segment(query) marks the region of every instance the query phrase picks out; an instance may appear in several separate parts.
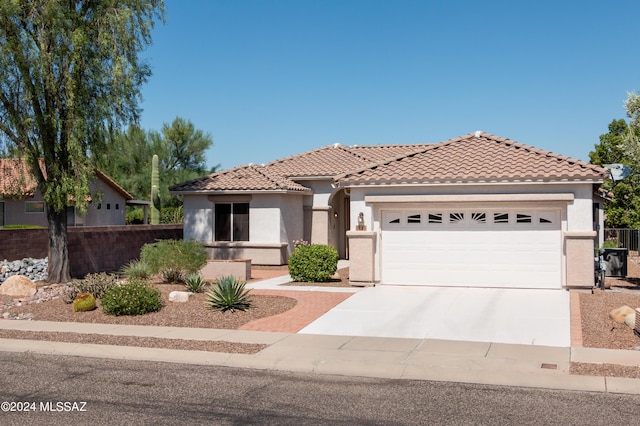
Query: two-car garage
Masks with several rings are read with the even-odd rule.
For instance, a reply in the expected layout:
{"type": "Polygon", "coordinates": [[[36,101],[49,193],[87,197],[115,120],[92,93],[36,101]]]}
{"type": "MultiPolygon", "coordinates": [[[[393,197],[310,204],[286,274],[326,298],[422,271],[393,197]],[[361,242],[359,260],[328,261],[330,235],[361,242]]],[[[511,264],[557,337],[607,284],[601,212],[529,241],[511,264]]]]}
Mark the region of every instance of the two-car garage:
{"type": "Polygon", "coordinates": [[[389,209],[380,209],[380,276],[382,284],[405,285],[558,289],[562,287],[562,209],[558,207],[539,208],[511,206],[497,208],[483,205],[469,207],[389,209]]]}

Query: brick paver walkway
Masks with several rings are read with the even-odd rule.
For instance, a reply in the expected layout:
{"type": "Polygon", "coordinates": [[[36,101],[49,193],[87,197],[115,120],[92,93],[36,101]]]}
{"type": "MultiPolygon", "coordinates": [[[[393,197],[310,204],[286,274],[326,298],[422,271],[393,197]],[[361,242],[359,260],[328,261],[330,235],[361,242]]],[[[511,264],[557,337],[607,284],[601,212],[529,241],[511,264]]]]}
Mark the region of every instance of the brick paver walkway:
{"type": "Polygon", "coordinates": [[[328,292],[308,291],[286,290],[265,290],[253,289],[250,294],[259,295],[291,297],[297,299],[297,304],[291,309],[283,313],[249,322],[240,327],[241,330],[280,332],[296,333],[309,324],[355,293],[348,292],[328,292]]]}
{"type": "Polygon", "coordinates": [[[581,320],[580,300],[579,295],[576,291],[570,291],[570,331],[571,347],[582,347],[583,345],[582,327],[581,320]]]}

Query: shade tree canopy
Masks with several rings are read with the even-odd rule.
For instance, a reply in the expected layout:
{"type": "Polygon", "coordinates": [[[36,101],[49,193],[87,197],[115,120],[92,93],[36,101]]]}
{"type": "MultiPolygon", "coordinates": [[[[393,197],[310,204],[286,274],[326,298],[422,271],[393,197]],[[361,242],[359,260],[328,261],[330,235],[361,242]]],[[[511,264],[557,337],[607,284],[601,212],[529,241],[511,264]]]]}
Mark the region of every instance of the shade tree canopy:
{"type": "Polygon", "coordinates": [[[49,229],[49,282],[64,282],[70,279],[68,262],[66,216],[67,207],[72,204],[82,212],[89,197],[89,181],[94,177],[94,169],[89,159],[89,153],[98,152],[104,147],[106,127],[117,128],[137,120],[141,86],[151,75],[150,67],[139,55],[151,42],[151,32],[156,20],[163,20],[163,0],[91,0],[2,0],[0,4],[0,131],[3,135],[4,151],[18,153],[27,160],[44,198],[49,229]]]}

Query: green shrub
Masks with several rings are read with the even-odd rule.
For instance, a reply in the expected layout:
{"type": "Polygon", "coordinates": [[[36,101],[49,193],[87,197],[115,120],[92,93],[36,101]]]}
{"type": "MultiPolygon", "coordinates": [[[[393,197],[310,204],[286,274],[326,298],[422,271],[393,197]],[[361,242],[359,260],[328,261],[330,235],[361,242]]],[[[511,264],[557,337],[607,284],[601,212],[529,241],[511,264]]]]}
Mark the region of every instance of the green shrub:
{"type": "Polygon", "coordinates": [[[149,265],[152,273],[160,273],[167,282],[183,282],[187,275],[198,273],[201,268],[205,266],[208,257],[206,249],[202,243],[195,241],[172,240],[170,239],[144,245],[141,251],[141,260],[149,265]]]}
{"type": "Polygon", "coordinates": [[[216,309],[224,312],[228,311],[235,312],[236,310],[245,311],[251,307],[251,303],[249,290],[245,290],[246,281],[238,280],[232,276],[225,276],[217,279],[215,284],[211,284],[211,290],[206,293],[207,297],[205,304],[209,309],[216,309]]]}
{"type": "Polygon", "coordinates": [[[87,274],[84,279],[78,280],[76,279],[71,281],[69,288],[63,295],[63,301],[68,304],[72,303],[77,296],[82,293],[89,293],[96,299],[100,299],[108,288],[117,284],[117,280],[115,276],[107,273],[94,273],[92,274],[87,274]]]}
{"type": "Polygon", "coordinates": [[[185,280],[184,284],[187,290],[194,293],[203,293],[204,289],[205,282],[201,275],[195,274],[190,274],[185,280]]]}
{"type": "Polygon", "coordinates": [[[81,293],[73,300],[72,304],[74,312],[83,312],[92,310],[96,308],[96,299],[92,294],[88,293],[81,293]]]}
{"type": "Polygon", "coordinates": [[[299,245],[293,252],[290,257],[288,265],[290,275],[293,281],[310,282],[326,282],[334,275],[337,269],[338,257],[338,253],[336,249],[327,245],[313,244],[311,245],[299,245]]]}
{"type": "Polygon", "coordinates": [[[125,215],[125,220],[126,224],[144,224],[144,212],[142,208],[138,207],[127,207],[125,215]]]}
{"type": "Polygon", "coordinates": [[[20,224],[11,224],[0,227],[0,229],[4,229],[8,230],[13,229],[40,229],[44,227],[35,225],[20,224]]]}
{"type": "Polygon", "coordinates": [[[151,269],[148,264],[143,261],[139,260],[132,260],[120,269],[120,273],[124,276],[128,278],[148,279],[152,274],[151,269]]]}
{"type": "Polygon", "coordinates": [[[115,316],[128,315],[141,315],[152,312],[158,311],[162,306],[161,294],[159,290],[150,286],[146,281],[135,279],[125,283],[110,287],[105,293],[101,300],[101,305],[104,313],[115,316]]]}
{"type": "Polygon", "coordinates": [[[183,221],[183,215],[184,211],[182,205],[177,207],[163,207],[160,213],[160,224],[181,224],[183,221]]]}

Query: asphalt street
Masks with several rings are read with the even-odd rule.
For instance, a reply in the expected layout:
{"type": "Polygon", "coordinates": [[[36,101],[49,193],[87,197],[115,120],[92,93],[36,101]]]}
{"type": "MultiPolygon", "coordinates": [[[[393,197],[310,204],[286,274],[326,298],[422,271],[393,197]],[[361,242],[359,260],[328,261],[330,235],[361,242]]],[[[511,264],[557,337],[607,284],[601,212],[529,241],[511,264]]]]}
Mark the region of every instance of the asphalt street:
{"type": "Polygon", "coordinates": [[[603,425],[635,423],[640,409],[640,396],[462,384],[422,381],[374,379],[163,363],[0,352],[0,401],[4,410],[0,413],[0,425],[133,424],[386,424],[419,425],[430,424],[576,424],[603,425]]]}

